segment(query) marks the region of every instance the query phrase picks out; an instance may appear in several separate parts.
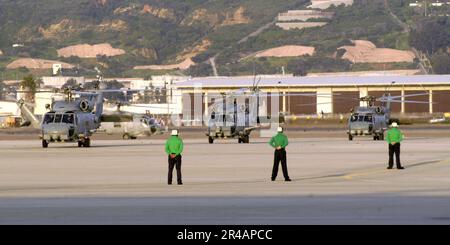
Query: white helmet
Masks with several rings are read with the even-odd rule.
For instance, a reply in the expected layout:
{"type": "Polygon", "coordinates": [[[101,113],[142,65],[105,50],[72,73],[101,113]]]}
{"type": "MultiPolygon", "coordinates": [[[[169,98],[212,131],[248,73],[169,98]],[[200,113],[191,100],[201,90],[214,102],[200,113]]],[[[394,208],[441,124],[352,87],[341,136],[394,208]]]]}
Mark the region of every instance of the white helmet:
{"type": "Polygon", "coordinates": [[[397,122],[393,122],[391,125],[391,127],[395,128],[398,127],[398,123],[397,122]]]}
{"type": "Polygon", "coordinates": [[[172,130],[171,135],[174,136],[178,136],[178,130],[172,130]]]}
{"type": "Polygon", "coordinates": [[[283,132],[283,128],[282,127],[278,127],[277,130],[277,132],[283,132]]]}

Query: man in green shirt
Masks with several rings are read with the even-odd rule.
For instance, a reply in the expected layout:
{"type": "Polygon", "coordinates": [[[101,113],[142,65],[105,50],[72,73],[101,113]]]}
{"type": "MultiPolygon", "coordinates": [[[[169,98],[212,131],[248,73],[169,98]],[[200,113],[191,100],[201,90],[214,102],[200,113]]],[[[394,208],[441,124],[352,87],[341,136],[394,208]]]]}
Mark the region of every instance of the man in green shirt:
{"type": "Polygon", "coordinates": [[[398,124],[394,121],[391,125],[391,129],[388,130],[386,136],[386,141],[388,142],[389,146],[389,165],[387,169],[392,169],[393,167],[393,156],[395,153],[396,159],[396,165],[397,169],[403,169],[405,168],[401,166],[400,159],[400,143],[403,139],[403,134],[398,128],[398,124]]]}
{"type": "Polygon", "coordinates": [[[178,136],[178,130],[172,130],[171,136],[166,142],[165,147],[165,151],[168,155],[169,170],[168,175],[168,184],[171,185],[172,183],[172,175],[174,167],[176,167],[177,175],[177,179],[178,185],[182,185],[182,181],[181,168],[182,158],[181,154],[183,151],[183,147],[184,147],[182,139],[178,136]]]}
{"type": "Polygon", "coordinates": [[[288,140],[287,136],[283,133],[283,129],[280,127],[278,127],[278,134],[271,138],[271,139],[269,143],[274,149],[275,147],[274,158],[274,162],[271,180],[275,181],[276,177],[277,177],[279,165],[279,164],[281,160],[282,169],[285,180],[286,181],[291,181],[288,174],[287,165],[286,151],[285,148],[288,144],[288,140]]]}

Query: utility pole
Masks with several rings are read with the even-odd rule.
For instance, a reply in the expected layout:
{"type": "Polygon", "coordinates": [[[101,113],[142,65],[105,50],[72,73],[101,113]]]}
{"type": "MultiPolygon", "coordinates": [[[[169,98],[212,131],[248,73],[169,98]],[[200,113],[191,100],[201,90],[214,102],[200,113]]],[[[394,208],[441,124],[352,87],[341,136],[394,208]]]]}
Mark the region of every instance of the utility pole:
{"type": "Polygon", "coordinates": [[[425,17],[427,17],[427,9],[428,5],[426,0],[425,1],[425,17]]]}

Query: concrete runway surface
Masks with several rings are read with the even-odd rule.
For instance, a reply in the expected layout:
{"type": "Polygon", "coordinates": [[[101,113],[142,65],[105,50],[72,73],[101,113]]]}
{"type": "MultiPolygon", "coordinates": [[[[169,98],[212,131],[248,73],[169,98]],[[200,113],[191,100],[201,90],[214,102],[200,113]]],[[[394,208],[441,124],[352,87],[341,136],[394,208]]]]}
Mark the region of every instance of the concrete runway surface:
{"type": "Polygon", "coordinates": [[[183,156],[183,186],[167,186],[167,158],[164,153],[164,139],[141,139],[133,141],[109,140],[92,140],[92,148],[77,148],[75,144],[51,144],[48,149],[41,149],[39,140],[0,141],[0,224],[450,224],[450,138],[410,137],[402,145],[402,160],[405,170],[386,170],[387,156],[387,146],[385,142],[361,138],[351,142],[343,138],[303,138],[291,139],[288,148],[288,165],[292,182],[284,182],[280,170],[277,182],[270,181],[273,153],[265,138],[255,138],[251,144],[237,144],[235,140],[219,140],[213,145],[206,143],[206,138],[185,140],[185,152],[183,156]]]}

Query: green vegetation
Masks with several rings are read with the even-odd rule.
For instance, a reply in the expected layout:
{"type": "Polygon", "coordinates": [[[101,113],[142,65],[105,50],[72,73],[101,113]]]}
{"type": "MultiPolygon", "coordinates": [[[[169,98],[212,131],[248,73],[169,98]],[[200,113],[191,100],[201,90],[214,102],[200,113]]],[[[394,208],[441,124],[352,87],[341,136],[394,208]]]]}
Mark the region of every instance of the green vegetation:
{"type": "MultiPolygon", "coordinates": [[[[373,42],[379,47],[393,48],[406,50],[423,42],[402,32],[402,27],[398,25],[386,11],[383,0],[356,0],[352,6],[333,6],[328,10],[335,13],[335,17],[324,27],[286,31],[274,26],[267,29],[255,37],[251,37],[245,42],[237,42],[264,25],[273,21],[278,13],[292,9],[300,9],[309,4],[309,0],[189,0],[185,1],[173,0],[109,0],[103,5],[94,0],[42,0],[38,1],[20,0],[0,0],[0,49],[5,55],[0,57],[0,79],[16,79],[28,74],[38,75],[51,73],[47,71],[40,72],[21,69],[5,70],[6,65],[14,59],[22,57],[57,59],[80,67],[80,75],[92,76],[96,74],[94,67],[99,67],[106,76],[113,77],[136,76],[143,77],[161,74],[213,75],[207,59],[215,56],[220,75],[252,74],[254,69],[259,73],[281,73],[281,67],[285,67],[285,72],[303,72],[345,71],[362,69],[363,65],[352,66],[348,61],[339,59],[340,54],[335,58],[336,49],[341,46],[350,44],[350,39],[365,39],[373,42]],[[77,57],[61,58],[57,57],[57,49],[72,45],[86,43],[93,44],[108,42],[115,48],[120,48],[126,51],[125,55],[113,57],[100,56],[96,58],[82,59],[77,57]],[[303,57],[292,59],[241,59],[256,52],[283,45],[299,45],[314,46],[317,53],[312,57],[303,57]],[[212,44],[193,58],[197,65],[186,71],[155,71],[131,70],[136,65],[166,64],[179,62],[205,39],[212,44]],[[145,13],[146,5],[153,7],[153,13],[145,13]],[[23,44],[23,47],[12,47],[13,44],[23,44]]],[[[417,13],[406,6],[403,0],[389,1],[392,10],[408,23],[415,23],[417,13]]],[[[367,64],[368,69],[375,68],[367,64]]],[[[448,21],[444,27],[448,29],[448,21]]]]}
{"type": "Polygon", "coordinates": [[[412,32],[410,37],[410,41],[411,45],[415,47],[419,50],[430,55],[441,51],[445,51],[449,45],[450,41],[450,35],[449,29],[445,28],[450,25],[450,19],[446,17],[442,18],[435,18],[423,20],[418,22],[412,32]]]}
{"type": "Polygon", "coordinates": [[[431,61],[433,68],[434,72],[437,74],[450,74],[450,55],[447,53],[439,53],[432,56],[431,61]]]}
{"type": "Polygon", "coordinates": [[[4,89],[6,88],[6,86],[2,80],[0,80],[0,100],[3,100],[4,98],[4,91],[5,93],[4,89]]]}
{"type": "MultiPolygon", "coordinates": [[[[342,54],[338,53],[337,58],[333,58],[337,48],[346,45],[351,45],[350,40],[355,40],[360,39],[372,41],[379,47],[404,49],[405,50],[409,49],[408,35],[400,33],[402,28],[393,21],[390,15],[386,12],[383,0],[360,0],[354,2],[353,6],[346,7],[342,6],[332,7],[328,10],[334,12],[335,16],[326,26],[299,30],[291,30],[287,31],[277,27],[273,27],[265,31],[256,37],[252,37],[246,42],[232,47],[222,54],[217,61],[221,66],[221,70],[228,74],[251,74],[253,70],[251,65],[247,64],[253,62],[246,59],[242,62],[238,63],[240,57],[247,56],[255,52],[266,49],[284,45],[297,45],[314,46],[316,49],[316,53],[313,57],[297,58],[299,65],[295,66],[295,61],[292,61],[290,65],[274,62],[274,59],[269,59],[263,62],[259,61],[254,61],[258,64],[257,69],[259,73],[280,73],[281,66],[286,66],[286,72],[293,73],[302,69],[306,72],[326,72],[349,71],[354,69],[347,60],[343,60],[339,58],[342,54]]],[[[365,67],[369,69],[375,69],[377,66],[366,65],[365,67]]],[[[357,69],[364,67],[361,65],[357,65],[357,69]]],[[[404,67],[401,63],[398,67],[404,67]]],[[[394,67],[388,65],[384,67],[394,67]]]]}
{"type": "Polygon", "coordinates": [[[449,59],[448,49],[450,46],[450,18],[447,16],[450,11],[449,5],[445,5],[440,7],[433,7],[429,5],[425,13],[425,6],[419,7],[408,7],[408,1],[400,0],[391,0],[389,2],[391,8],[398,17],[410,26],[412,30],[408,39],[409,45],[424,53],[430,58],[433,68],[434,73],[441,74],[450,74],[448,59],[449,59]]]}

